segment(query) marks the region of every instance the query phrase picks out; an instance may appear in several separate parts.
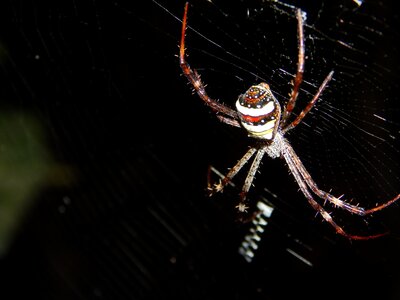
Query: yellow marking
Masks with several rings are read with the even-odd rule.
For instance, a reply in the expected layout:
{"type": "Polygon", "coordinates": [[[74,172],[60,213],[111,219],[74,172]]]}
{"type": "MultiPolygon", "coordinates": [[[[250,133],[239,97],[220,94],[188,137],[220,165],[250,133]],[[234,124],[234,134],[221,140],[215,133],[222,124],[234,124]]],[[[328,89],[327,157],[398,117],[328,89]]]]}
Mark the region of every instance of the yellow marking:
{"type": "Polygon", "coordinates": [[[252,135],[257,136],[261,136],[272,133],[274,130],[274,128],[270,128],[272,129],[269,129],[265,131],[260,132],[256,132],[252,131],[251,134],[252,135]]]}

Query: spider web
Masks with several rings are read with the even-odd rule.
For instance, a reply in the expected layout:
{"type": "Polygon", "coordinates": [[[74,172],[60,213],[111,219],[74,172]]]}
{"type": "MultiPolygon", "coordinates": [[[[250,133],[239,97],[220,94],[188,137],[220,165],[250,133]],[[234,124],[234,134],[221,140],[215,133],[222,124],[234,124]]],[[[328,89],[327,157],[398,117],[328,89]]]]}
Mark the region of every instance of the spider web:
{"type": "MultiPolygon", "coordinates": [[[[320,277],[303,276],[324,288],[325,278],[340,270],[342,280],[361,285],[388,286],[388,291],[356,291],[352,296],[384,299],[397,292],[396,280],[399,245],[394,240],[375,242],[359,247],[338,242],[332,228],[320,224],[281,160],[264,160],[250,197],[256,198],[267,190],[279,198],[266,249],[259,251],[259,260],[252,266],[245,265],[236,252],[242,238],[244,225],[235,223],[237,216],[234,207],[238,190],[230,187],[222,194],[212,199],[205,196],[207,167],[211,164],[224,172],[242,156],[251,142],[243,130],[221,124],[190,89],[181,73],[177,58],[184,1],[69,0],[55,1],[22,1],[2,2],[0,21],[0,176],[0,268],[5,288],[0,294],[4,299],[37,295],[43,298],[72,299],[149,299],[149,295],[156,299],[271,298],[313,296],[297,276],[279,276],[279,270],[310,271],[288,253],[297,247],[320,277]],[[284,291],[277,286],[281,280],[293,288],[284,291]]],[[[329,72],[334,69],[334,76],[317,104],[298,127],[286,136],[319,186],[369,207],[391,198],[400,191],[399,143],[400,125],[398,98],[399,83],[398,14],[391,1],[314,1],[312,5],[305,1],[217,1],[195,0],[190,2],[187,35],[188,61],[201,75],[210,96],[232,107],[238,96],[254,83],[267,82],[282,105],[287,101],[297,62],[297,46],[295,6],[304,10],[306,54],[304,81],[294,114],[298,114],[311,98],[329,72]]],[[[396,234],[397,217],[389,214],[384,218],[396,234]]],[[[234,181],[240,189],[245,174],[243,170],[234,181]]],[[[375,228],[351,227],[350,219],[345,228],[353,231],[375,228]]],[[[339,286],[333,293],[344,293],[339,286]]]]}
{"type": "MultiPolygon", "coordinates": [[[[399,133],[397,97],[398,77],[397,67],[398,48],[383,45],[395,45],[399,35],[395,30],[398,18],[388,13],[391,9],[390,4],[384,5],[373,2],[367,4],[353,1],[333,2],[328,1],[312,7],[303,6],[305,22],[306,62],[304,81],[294,115],[298,114],[312,97],[327,74],[333,69],[334,76],[318,103],[300,125],[287,136],[315,180],[321,188],[364,207],[372,207],[396,196],[399,186],[399,133]]],[[[187,43],[190,64],[199,70],[210,96],[232,106],[238,95],[242,93],[252,84],[263,81],[269,84],[282,105],[286,103],[296,69],[298,51],[296,34],[295,3],[272,1],[261,1],[250,6],[246,3],[236,4],[214,1],[206,5],[201,1],[190,9],[187,43]]],[[[280,172],[271,161],[264,161],[264,166],[255,184],[279,194],[286,194],[286,176],[274,176],[280,172]]],[[[233,134],[231,146],[214,160],[219,167],[231,166],[245,150],[236,143],[238,135],[233,134]]],[[[232,134],[230,129],[220,131],[219,136],[232,134]]]]}
{"type": "MultiPolygon", "coordinates": [[[[357,200],[363,205],[373,205],[377,202],[392,198],[396,195],[399,186],[399,111],[397,103],[398,73],[398,49],[388,45],[395,45],[398,38],[396,18],[386,16],[391,7],[373,3],[362,5],[358,2],[344,1],[340,6],[334,3],[324,2],[322,6],[312,8],[305,6],[306,68],[302,90],[295,113],[299,113],[314,94],[330,70],[335,70],[334,78],[315,107],[300,126],[291,132],[288,138],[321,187],[357,200]]],[[[269,83],[282,105],[286,103],[296,69],[297,58],[296,21],[294,15],[294,6],[279,2],[261,2],[252,6],[235,7],[214,0],[205,12],[195,6],[192,10],[190,24],[194,26],[200,41],[196,41],[196,33],[189,32],[188,50],[194,65],[199,67],[204,80],[209,86],[210,93],[225,103],[230,104],[253,83],[263,81],[269,83]],[[231,81],[229,90],[219,79],[223,75],[231,81]],[[198,16],[207,20],[196,22],[198,16]]]]}

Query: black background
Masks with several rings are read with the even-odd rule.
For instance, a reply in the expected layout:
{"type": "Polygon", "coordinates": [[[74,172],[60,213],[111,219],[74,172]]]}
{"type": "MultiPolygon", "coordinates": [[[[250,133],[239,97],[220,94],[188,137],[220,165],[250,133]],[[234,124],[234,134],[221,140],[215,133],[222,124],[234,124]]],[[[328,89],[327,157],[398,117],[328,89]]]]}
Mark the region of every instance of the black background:
{"type": "MultiPolygon", "coordinates": [[[[12,140],[17,127],[27,134],[31,134],[31,117],[40,129],[46,149],[46,176],[38,184],[10,240],[5,244],[0,263],[0,299],[24,297],[47,299],[167,299],[279,299],[293,297],[322,298],[353,297],[368,299],[396,299],[400,296],[399,273],[398,207],[394,206],[368,222],[345,223],[346,229],[367,234],[389,229],[393,233],[377,240],[350,241],[336,234],[308,205],[281,160],[264,162],[262,173],[258,175],[253,197],[264,196],[276,207],[252,263],[247,263],[237,250],[250,225],[241,223],[234,208],[238,191],[233,187],[211,198],[206,195],[208,165],[213,165],[223,173],[246,151],[249,141],[243,131],[221,124],[192,92],[181,72],[177,59],[180,25],[184,1],[161,2],[144,1],[134,4],[129,1],[66,1],[9,1],[1,5],[2,79],[1,109],[4,115],[16,115],[17,123],[4,123],[3,137],[12,140]],[[310,261],[312,267],[293,256],[288,248],[310,261]],[[278,197],[264,190],[264,186],[278,197]]],[[[228,102],[260,78],[271,76],[281,101],[289,93],[288,80],[274,73],[280,67],[292,70],[296,63],[296,21],[292,16],[283,14],[288,23],[267,22],[271,39],[285,42],[271,44],[270,67],[247,63],[222,54],[230,45],[224,43],[224,23],[218,8],[237,18],[255,3],[236,1],[231,5],[221,2],[194,1],[189,10],[189,24],[224,48],[218,49],[192,31],[188,31],[189,62],[203,73],[211,95],[228,102]],[[252,71],[235,76],[236,66],[252,71]],[[233,62],[234,68],[222,67],[224,60],[233,62]]],[[[314,43],[310,51],[308,81],[317,86],[331,69],[329,59],[332,55],[328,45],[314,43]],[[317,48],[325,52],[317,57],[317,48]]],[[[336,3],[325,1],[312,9],[301,3],[295,3],[309,12],[308,22],[312,23],[318,12],[326,15],[318,26],[333,31],[329,16],[358,6],[352,0],[336,3]]],[[[241,24],[234,37],[238,39],[234,53],[256,63],[258,57],[239,38],[251,40],[261,33],[248,24],[227,18],[234,24],[241,24]]],[[[388,3],[380,12],[390,26],[399,20],[388,3]]],[[[365,3],[363,14],[372,14],[376,3],[365,3]]],[[[310,163],[310,167],[324,174],[325,169],[310,163]]],[[[340,85],[332,83],[332,92],[339,92],[340,85]]],[[[310,144],[310,148],[321,150],[324,145],[310,144]]],[[[294,147],[301,154],[301,138],[294,147]]],[[[310,93],[315,90],[310,84],[304,88],[310,93]]],[[[292,12],[288,7],[280,7],[283,11],[292,12]]],[[[333,165],[326,173],[335,173],[333,165]]],[[[276,15],[276,10],[269,10],[268,14],[276,15]]],[[[30,149],[30,138],[24,146],[30,149]]]]}

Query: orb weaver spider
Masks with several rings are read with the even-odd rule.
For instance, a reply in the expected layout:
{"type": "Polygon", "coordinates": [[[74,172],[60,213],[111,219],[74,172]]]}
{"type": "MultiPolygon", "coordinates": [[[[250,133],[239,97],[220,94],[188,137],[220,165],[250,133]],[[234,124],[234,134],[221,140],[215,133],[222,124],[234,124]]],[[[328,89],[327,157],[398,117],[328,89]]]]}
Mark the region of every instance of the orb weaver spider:
{"type": "Polygon", "coordinates": [[[209,188],[210,195],[216,192],[221,192],[224,188],[251,158],[255,155],[239,196],[240,200],[236,208],[242,212],[246,211],[246,197],[262,159],[265,154],[272,158],[283,158],[300,189],[309,203],[329,224],[333,226],[337,233],[350,239],[363,240],[379,237],[387,233],[366,236],[350,234],[335,222],[330,214],[313,198],[313,194],[319,198],[349,212],[362,216],[369,215],[390,205],[400,198],[400,193],[392,199],[384,203],[368,209],[351,204],[320,189],[312,178],[295,152],[288,140],[284,137],[287,132],[299,125],[307,114],[313,107],[332,78],[334,74],[333,70],[327,75],[311,100],[294,120],[289,121],[297,99],[303,78],[305,59],[305,49],[302,13],[301,9],[296,10],[298,42],[298,55],[297,70],[294,80],[290,98],[282,110],[279,103],[273,94],[268,84],[263,82],[252,86],[237,99],[235,110],[209,97],[197,71],[191,68],[186,59],[185,38],[187,25],[188,5],[186,2],[182,22],[179,59],[180,65],[183,73],[187,78],[200,98],[215,112],[218,119],[226,124],[245,129],[250,137],[258,141],[256,146],[252,146],[229,172],[225,176],[222,181],[209,188]]]}

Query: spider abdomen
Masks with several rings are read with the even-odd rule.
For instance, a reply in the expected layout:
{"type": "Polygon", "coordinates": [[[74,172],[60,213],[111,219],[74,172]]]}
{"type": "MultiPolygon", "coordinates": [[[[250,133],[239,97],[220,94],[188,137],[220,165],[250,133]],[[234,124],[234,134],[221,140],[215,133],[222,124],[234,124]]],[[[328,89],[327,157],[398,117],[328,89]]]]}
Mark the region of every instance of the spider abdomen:
{"type": "Polygon", "coordinates": [[[272,93],[267,83],[260,83],[249,88],[244,94],[240,96],[236,103],[236,108],[238,112],[242,126],[246,129],[251,137],[269,140],[273,140],[278,129],[281,113],[281,108],[279,103],[272,93]]]}

